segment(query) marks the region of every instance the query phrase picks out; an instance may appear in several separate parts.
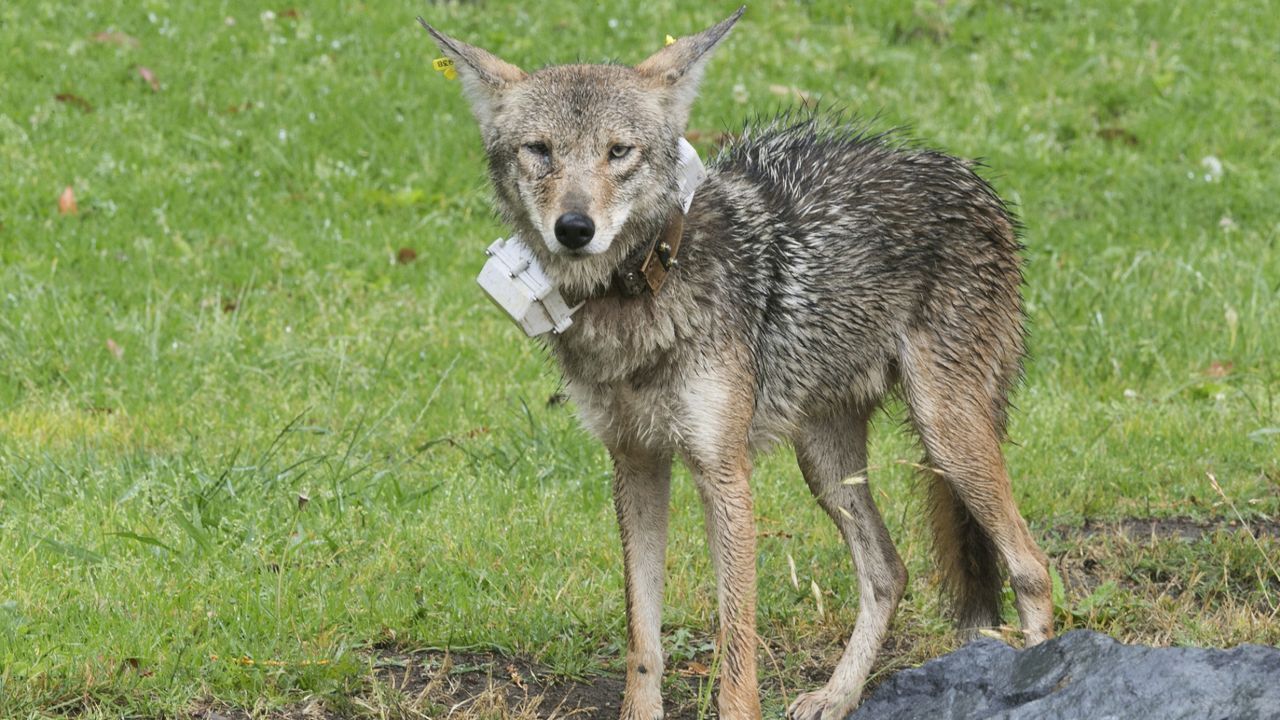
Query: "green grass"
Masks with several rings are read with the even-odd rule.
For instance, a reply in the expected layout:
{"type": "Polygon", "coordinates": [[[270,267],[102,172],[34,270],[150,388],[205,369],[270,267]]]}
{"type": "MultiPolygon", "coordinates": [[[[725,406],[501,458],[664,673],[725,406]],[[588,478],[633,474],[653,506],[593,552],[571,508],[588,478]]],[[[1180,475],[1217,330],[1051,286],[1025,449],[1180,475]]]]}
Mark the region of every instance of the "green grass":
{"type": "MultiPolygon", "coordinates": [[[[479,137],[457,86],[430,69],[435,52],[413,15],[528,67],[579,59],[640,61],[669,34],[688,34],[730,13],[730,6],[689,10],[669,0],[603,9],[571,4],[317,2],[264,14],[259,3],[10,2],[0,5],[0,717],[178,715],[213,702],[267,712],[316,698],[341,712],[366,713],[346,700],[366,689],[372,647],[481,647],[528,655],[568,677],[617,667],[623,632],[622,581],[605,454],[578,429],[570,409],[546,404],[558,387],[555,369],[473,286],[484,246],[504,231],[490,215],[479,137]],[[57,197],[73,186],[80,213],[59,215],[57,197]],[[284,664],[248,666],[227,661],[240,656],[284,664]],[[416,250],[416,262],[396,263],[400,247],[416,250]],[[138,66],[154,71],[158,93],[139,75],[138,66]]],[[[1280,249],[1274,190],[1280,186],[1280,99],[1273,90],[1279,16],[1261,2],[829,2],[755,2],[711,66],[690,126],[708,135],[789,102],[790,87],[880,119],[955,154],[982,158],[1025,222],[1032,354],[1007,450],[1021,507],[1037,533],[1085,518],[1231,516],[1208,472],[1249,522],[1280,513],[1280,249]]],[[[1093,548],[1115,582],[1065,588],[1061,625],[1099,627],[1126,639],[1204,644],[1280,643],[1274,537],[1254,543],[1237,535],[1200,542],[1113,543],[1093,548]]],[[[784,678],[811,650],[829,653],[853,621],[857,595],[846,553],[783,450],[757,463],[762,637],[785,653],[765,670],[784,678]],[[809,582],[823,590],[826,617],[818,617],[809,582]],[[798,567],[800,591],[788,579],[788,555],[798,567]]],[[[894,632],[920,644],[915,660],[950,644],[933,589],[910,468],[893,462],[919,453],[891,414],[872,439],[876,494],[914,576],[894,632]]],[[[666,626],[685,651],[714,631],[714,595],[695,494],[683,473],[675,483],[666,626]]],[[[1089,550],[1069,541],[1046,541],[1057,563],[1089,550]]],[[[769,684],[765,705],[777,712],[784,698],[769,684]]]]}

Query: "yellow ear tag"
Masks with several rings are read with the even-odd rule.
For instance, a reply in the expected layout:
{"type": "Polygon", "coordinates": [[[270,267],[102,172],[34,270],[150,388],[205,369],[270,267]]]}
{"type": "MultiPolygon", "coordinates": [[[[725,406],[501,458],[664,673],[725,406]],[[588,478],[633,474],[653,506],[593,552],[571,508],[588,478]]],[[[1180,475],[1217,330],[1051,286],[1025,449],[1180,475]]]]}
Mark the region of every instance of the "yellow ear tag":
{"type": "Polygon", "coordinates": [[[446,58],[438,58],[432,61],[432,67],[437,71],[442,73],[445,79],[449,80],[453,80],[457,78],[457,74],[455,69],[453,60],[446,58]]]}
{"type": "Polygon", "coordinates": [[[676,42],[676,38],[668,34],[665,37],[664,46],[670,46],[676,42]]]}

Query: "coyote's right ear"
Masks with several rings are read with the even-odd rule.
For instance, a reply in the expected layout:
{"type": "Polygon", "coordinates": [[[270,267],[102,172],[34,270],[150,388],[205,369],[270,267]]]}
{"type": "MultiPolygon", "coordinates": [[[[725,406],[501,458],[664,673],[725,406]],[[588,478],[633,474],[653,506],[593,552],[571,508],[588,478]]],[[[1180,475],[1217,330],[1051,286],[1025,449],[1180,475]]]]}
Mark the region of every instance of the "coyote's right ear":
{"type": "Polygon", "coordinates": [[[504,89],[528,76],[524,71],[484,50],[458,41],[440,32],[419,16],[418,21],[433,37],[442,51],[454,64],[454,68],[462,82],[464,90],[483,132],[487,136],[498,104],[504,89]]]}
{"type": "Polygon", "coordinates": [[[680,38],[636,66],[636,71],[657,85],[666,95],[668,110],[682,127],[687,121],[692,104],[697,94],[697,89],[712,51],[724,38],[747,9],[743,5],[730,17],[696,35],[680,38]]]}

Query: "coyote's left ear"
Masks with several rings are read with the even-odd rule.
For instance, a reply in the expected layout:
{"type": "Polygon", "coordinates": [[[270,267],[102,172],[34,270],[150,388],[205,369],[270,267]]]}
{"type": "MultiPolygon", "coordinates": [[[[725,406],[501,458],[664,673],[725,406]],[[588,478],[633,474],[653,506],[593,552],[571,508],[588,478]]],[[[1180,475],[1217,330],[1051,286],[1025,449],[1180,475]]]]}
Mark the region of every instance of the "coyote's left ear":
{"type": "Polygon", "coordinates": [[[443,53],[454,63],[454,69],[462,82],[463,88],[484,135],[488,136],[496,110],[507,87],[527,77],[525,72],[513,65],[480,48],[463,43],[440,32],[419,16],[418,21],[433,37],[443,53]]]}
{"type": "Polygon", "coordinates": [[[634,69],[666,93],[668,108],[683,128],[687,122],[691,106],[697,94],[698,87],[712,51],[726,36],[745,11],[746,7],[742,6],[732,15],[723,21],[694,36],[680,38],[638,65],[634,69]]]}

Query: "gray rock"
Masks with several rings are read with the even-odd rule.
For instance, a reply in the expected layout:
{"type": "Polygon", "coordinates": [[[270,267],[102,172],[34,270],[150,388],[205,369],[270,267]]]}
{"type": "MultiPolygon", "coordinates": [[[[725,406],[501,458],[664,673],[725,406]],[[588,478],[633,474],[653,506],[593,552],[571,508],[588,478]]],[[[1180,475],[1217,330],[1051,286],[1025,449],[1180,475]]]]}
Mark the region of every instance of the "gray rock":
{"type": "Polygon", "coordinates": [[[1124,645],[1100,633],[1080,629],[1021,652],[987,637],[914,669],[899,672],[879,686],[849,720],[965,720],[995,718],[1007,720],[1056,719],[1116,720],[1134,718],[1169,720],[1249,720],[1280,719],[1280,648],[1246,644],[1230,650],[1190,648],[1158,648],[1124,645]]]}

